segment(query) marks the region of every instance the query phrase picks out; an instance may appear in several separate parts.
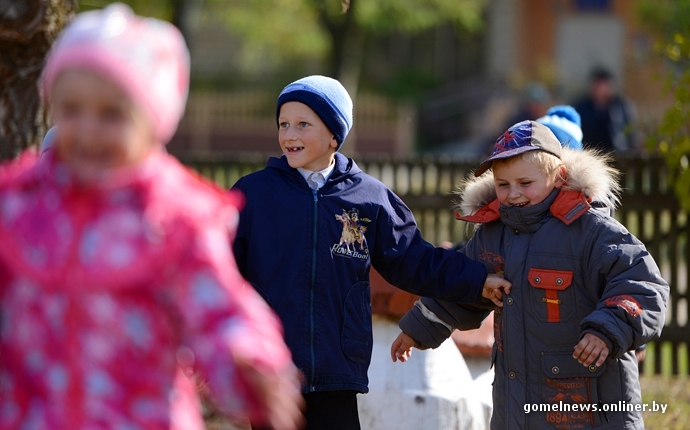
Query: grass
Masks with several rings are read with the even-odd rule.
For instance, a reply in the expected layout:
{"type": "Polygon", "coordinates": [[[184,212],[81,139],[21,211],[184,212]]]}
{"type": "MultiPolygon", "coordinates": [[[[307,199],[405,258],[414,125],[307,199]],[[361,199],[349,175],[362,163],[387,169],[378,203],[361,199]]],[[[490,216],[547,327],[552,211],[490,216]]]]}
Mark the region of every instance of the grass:
{"type": "Polygon", "coordinates": [[[675,377],[654,376],[652,377],[644,375],[640,379],[642,390],[642,402],[649,404],[653,402],[669,405],[665,413],[657,412],[644,412],[645,429],[649,430],[684,430],[690,427],[690,386],[690,377],[685,376],[675,377]]]}
{"type": "Polygon", "coordinates": [[[688,356],[688,347],[686,343],[680,344],[677,353],[679,375],[675,376],[671,374],[673,355],[672,344],[664,343],[661,347],[660,357],[654,357],[654,348],[648,348],[643,375],[639,378],[642,390],[642,402],[649,404],[653,402],[669,405],[666,412],[644,412],[645,427],[648,430],[684,430],[690,428],[690,382],[688,356]],[[661,375],[653,375],[655,360],[661,360],[661,375]]]}

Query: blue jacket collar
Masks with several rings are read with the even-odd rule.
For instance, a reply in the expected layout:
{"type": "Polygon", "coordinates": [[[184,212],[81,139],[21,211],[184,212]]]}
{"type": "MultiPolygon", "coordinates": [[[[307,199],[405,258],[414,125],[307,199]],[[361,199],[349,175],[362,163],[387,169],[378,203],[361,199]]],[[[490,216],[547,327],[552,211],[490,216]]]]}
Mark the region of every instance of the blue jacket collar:
{"type": "MultiPolygon", "coordinates": [[[[339,182],[361,172],[361,170],[353,160],[337,152],[335,154],[335,167],[326,184],[333,182],[339,182]]],[[[289,165],[285,156],[284,155],[280,157],[270,157],[267,163],[266,167],[281,170],[298,179],[303,181],[303,178],[297,170],[289,165]]]]}

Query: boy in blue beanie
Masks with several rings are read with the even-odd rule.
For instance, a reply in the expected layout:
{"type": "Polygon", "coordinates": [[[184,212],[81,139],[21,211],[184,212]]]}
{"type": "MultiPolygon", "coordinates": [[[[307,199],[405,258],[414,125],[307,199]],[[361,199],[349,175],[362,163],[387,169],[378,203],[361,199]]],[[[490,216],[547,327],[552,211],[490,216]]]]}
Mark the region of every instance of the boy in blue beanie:
{"type": "Polygon", "coordinates": [[[241,213],[234,249],[239,270],[273,308],[283,321],[286,342],[304,378],[302,391],[306,401],[307,429],[351,430],[360,428],[356,394],[368,392],[367,372],[373,351],[369,271],[372,266],[390,283],[414,294],[470,303],[483,296],[501,305],[502,288],[509,292],[510,284],[501,277],[487,274],[485,267],[457,252],[435,247],[423,240],[411,211],[395,194],[379,181],[361,171],[354,161],[338,152],[353,124],[352,102],[345,88],[336,80],[322,76],[310,76],[287,85],[279,95],[276,111],[282,157],[269,159],[266,168],[242,178],[233,186],[246,195],[246,207],[241,213]]]}

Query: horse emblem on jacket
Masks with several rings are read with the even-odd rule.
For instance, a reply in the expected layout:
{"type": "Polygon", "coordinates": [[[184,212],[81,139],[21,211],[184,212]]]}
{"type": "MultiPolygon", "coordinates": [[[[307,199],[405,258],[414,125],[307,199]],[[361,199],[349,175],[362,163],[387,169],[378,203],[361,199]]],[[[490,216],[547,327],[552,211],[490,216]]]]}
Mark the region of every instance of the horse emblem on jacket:
{"type": "Polygon", "coordinates": [[[369,251],[366,242],[365,234],[367,227],[361,224],[372,221],[366,218],[360,218],[358,210],[353,208],[347,212],[344,208],[341,214],[335,214],[335,219],[342,224],[342,233],[338,244],[333,246],[333,251],[339,254],[350,256],[354,254],[356,256],[360,255],[364,257],[368,255],[369,251]],[[362,254],[357,251],[356,245],[358,244],[359,250],[362,254]]]}

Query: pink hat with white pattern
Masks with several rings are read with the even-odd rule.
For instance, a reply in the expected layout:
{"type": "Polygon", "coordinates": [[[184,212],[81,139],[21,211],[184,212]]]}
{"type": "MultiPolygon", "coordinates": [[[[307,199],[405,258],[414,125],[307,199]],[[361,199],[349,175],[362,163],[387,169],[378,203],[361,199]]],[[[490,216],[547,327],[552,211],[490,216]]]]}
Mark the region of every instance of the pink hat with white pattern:
{"type": "Polygon", "coordinates": [[[65,29],[55,42],[49,55],[42,76],[42,86],[45,99],[49,103],[54,85],[60,73],[68,69],[87,69],[104,76],[118,85],[139,105],[150,119],[154,129],[155,137],[163,143],[167,143],[174,133],[183,114],[188,93],[190,60],[188,51],[181,33],[172,24],[155,19],[136,16],[128,6],[116,3],[98,11],[91,11],[79,14],[65,29]]]}

